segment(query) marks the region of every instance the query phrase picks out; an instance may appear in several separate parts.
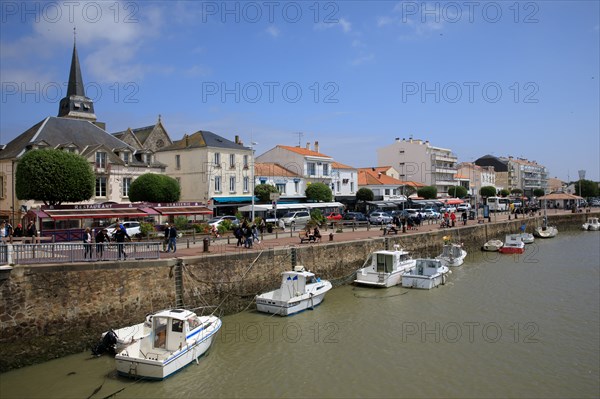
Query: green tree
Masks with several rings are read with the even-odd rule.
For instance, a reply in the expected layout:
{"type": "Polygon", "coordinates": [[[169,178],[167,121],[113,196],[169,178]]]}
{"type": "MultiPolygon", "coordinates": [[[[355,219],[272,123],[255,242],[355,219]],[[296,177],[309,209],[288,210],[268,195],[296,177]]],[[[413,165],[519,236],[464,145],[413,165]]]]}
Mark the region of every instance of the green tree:
{"type": "Polygon", "coordinates": [[[448,189],[448,195],[454,197],[459,198],[463,198],[467,196],[468,192],[466,188],[462,186],[453,186],[448,189]]]}
{"type": "Polygon", "coordinates": [[[502,197],[506,197],[510,195],[510,191],[507,189],[501,189],[500,191],[499,189],[498,195],[502,197]]]}
{"type": "Polygon", "coordinates": [[[47,205],[58,205],[64,202],[78,202],[88,200],[94,195],[95,185],[95,176],[90,164],[85,158],[77,154],[55,149],[42,149],[29,151],[20,159],[17,165],[15,188],[17,198],[21,200],[31,200],[42,201],[47,205]]]}
{"type": "Polygon", "coordinates": [[[147,173],[140,176],[131,183],[129,194],[129,200],[132,202],[175,202],[179,200],[180,196],[180,188],[179,183],[175,179],[165,175],[151,173],[147,173]]]}
{"type": "Polygon", "coordinates": [[[544,195],[546,195],[545,194],[544,190],[540,188],[537,188],[533,190],[533,195],[536,197],[540,197],[544,195]]]}
{"type": "Polygon", "coordinates": [[[585,198],[590,197],[598,197],[599,193],[598,183],[590,180],[583,179],[581,182],[581,194],[580,191],[580,186],[579,181],[574,182],[575,190],[576,194],[585,198]]]}
{"type": "Polygon", "coordinates": [[[510,193],[514,195],[522,196],[521,195],[523,194],[523,190],[519,188],[513,188],[510,193]]]}
{"type": "Polygon", "coordinates": [[[437,188],[432,186],[426,186],[417,190],[417,192],[418,196],[423,198],[426,199],[433,199],[437,198],[437,188]]]}
{"type": "Polygon", "coordinates": [[[255,185],[254,194],[257,196],[261,202],[270,202],[270,193],[278,193],[278,191],[276,187],[272,185],[266,184],[260,184],[256,186],[255,185]]]}
{"type": "Polygon", "coordinates": [[[333,199],[331,188],[327,184],[316,182],[317,183],[312,183],[307,186],[305,193],[307,200],[315,202],[329,202],[333,199]]]}
{"type": "Polygon", "coordinates": [[[365,187],[361,188],[357,191],[356,196],[357,201],[364,201],[362,202],[369,201],[373,201],[374,197],[373,191],[368,188],[365,187]]]}
{"type": "Polygon", "coordinates": [[[491,186],[484,186],[480,188],[479,194],[483,197],[491,197],[496,196],[497,191],[495,187],[491,186]]]}

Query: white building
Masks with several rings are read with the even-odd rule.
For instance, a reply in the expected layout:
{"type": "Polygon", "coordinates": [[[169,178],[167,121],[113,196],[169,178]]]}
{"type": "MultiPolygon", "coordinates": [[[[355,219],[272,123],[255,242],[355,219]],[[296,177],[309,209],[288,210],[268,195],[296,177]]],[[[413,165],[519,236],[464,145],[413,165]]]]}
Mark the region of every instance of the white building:
{"type": "Polygon", "coordinates": [[[305,199],[305,191],[306,187],[305,182],[301,176],[275,163],[269,163],[255,162],[255,184],[268,184],[276,187],[280,195],[280,201],[284,201],[296,202],[305,199]]]}
{"type": "Polygon", "coordinates": [[[448,192],[449,188],[457,184],[454,176],[457,174],[457,157],[451,150],[430,145],[429,141],[425,141],[411,138],[407,140],[397,138],[391,145],[377,149],[377,161],[379,166],[388,165],[399,171],[399,179],[403,181],[413,181],[436,187],[439,195],[443,195],[448,192]]]}
{"type": "Polygon", "coordinates": [[[342,164],[338,162],[333,162],[332,167],[332,179],[331,188],[336,201],[346,200],[351,201],[355,200],[356,193],[358,185],[358,176],[357,169],[347,165],[342,164]]]}

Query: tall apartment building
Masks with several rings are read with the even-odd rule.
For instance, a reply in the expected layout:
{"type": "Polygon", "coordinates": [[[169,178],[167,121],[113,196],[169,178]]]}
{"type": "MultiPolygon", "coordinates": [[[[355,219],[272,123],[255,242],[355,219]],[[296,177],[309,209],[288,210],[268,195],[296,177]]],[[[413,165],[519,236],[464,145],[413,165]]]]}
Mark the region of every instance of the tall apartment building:
{"type": "Polygon", "coordinates": [[[444,195],[448,192],[449,188],[456,185],[455,175],[457,174],[457,156],[449,149],[432,146],[429,142],[418,139],[404,139],[396,138],[393,144],[377,149],[377,162],[379,166],[387,165],[392,167],[399,172],[399,179],[403,181],[413,181],[436,187],[439,195],[444,195]]]}
{"type": "Polygon", "coordinates": [[[548,172],[546,167],[534,161],[529,161],[523,158],[515,158],[511,156],[499,158],[491,155],[486,155],[476,160],[475,163],[480,166],[489,166],[493,167],[496,173],[496,187],[500,189],[505,188],[510,191],[516,188],[522,189],[526,196],[533,196],[533,189],[540,188],[546,191],[548,187],[548,172]]]}

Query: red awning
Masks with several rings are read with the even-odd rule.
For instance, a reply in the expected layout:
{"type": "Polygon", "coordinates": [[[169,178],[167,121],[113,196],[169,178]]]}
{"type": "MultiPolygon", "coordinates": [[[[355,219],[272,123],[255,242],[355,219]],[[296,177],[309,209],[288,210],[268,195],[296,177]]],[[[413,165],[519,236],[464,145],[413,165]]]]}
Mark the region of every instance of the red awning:
{"type": "Polygon", "coordinates": [[[143,208],[139,208],[148,215],[159,215],[160,213],[153,208],[147,207],[143,208]]]}
{"type": "Polygon", "coordinates": [[[153,208],[162,215],[187,215],[208,214],[214,213],[209,209],[203,206],[188,206],[184,207],[155,207],[153,208]]]}
{"type": "Polygon", "coordinates": [[[127,217],[131,218],[136,217],[143,217],[147,215],[147,213],[137,208],[104,208],[100,209],[47,209],[43,211],[51,218],[56,220],[63,219],[73,219],[96,218],[115,218],[120,217],[124,218],[127,217]]]}
{"type": "Polygon", "coordinates": [[[455,205],[463,203],[464,201],[460,199],[456,198],[452,198],[448,199],[441,199],[441,201],[445,204],[451,205],[455,205]]]}

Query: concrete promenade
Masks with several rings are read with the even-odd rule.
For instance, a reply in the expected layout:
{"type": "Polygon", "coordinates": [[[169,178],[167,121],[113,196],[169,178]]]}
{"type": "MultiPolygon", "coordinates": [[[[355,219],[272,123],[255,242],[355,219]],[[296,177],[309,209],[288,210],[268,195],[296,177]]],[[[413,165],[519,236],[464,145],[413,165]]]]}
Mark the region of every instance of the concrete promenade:
{"type": "MultiPolygon", "coordinates": [[[[260,243],[254,243],[252,248],[244,248],[236,245],[237,239],[230,233],[224,237],[215,240],[211,239],[208,252],[204,252],[203,236],[197,236],[194,244],[192,237],[182,237],[177,240],[177,251],[173,253],[160,253],[160,259],[177,258],[215,254],[237,253],[262,250],[272,248],[280,248],[292,246],[321,245],[330,241],[329,235],[333,232],[333,242],[345,242],[379,237],[383,236],[382,226],[372,225],[368,228],[363,226],[354,229],[349,225],[343,227],[343,232],[337,233],[335,228],[321,229],[322,238],[320,243],[300,243],[299,233],[304,229],[300,228],[293,231],[289,228],[284,231],[280,231],[269,234],[265,233],[260,243]]],[[[440,220],[433,221],[425,220],[418,229],[408,230],[404,233],[400,230],[396,236],[411,235],[440,229],[440,220]]],[[[527,222],[527,231],[531,233],[536,226],[533,217],[518,214],[516,220],[527,222]]],[[[505,212],[491,214],[491,224],[504,222],[509,219],[509,214],[505,212]]],[[[571,214],[573,212],[560,209],[547,210],[547,216],[571,214]]],[[[464,226],[461,220],[456,219],[456,227],[441,229],[450,233],[464,226]]],[[[467,220],[467,226],[478,225],[478,220],[467,220]]],[[[592,208],[592,213],[598,214],[600,210],[592,208]]],[[[510,220],[515,220],[515,215],[510,215],[510,220]]],[[[536,217],[544,214],[537,212],[536,217]]],[[[488,225],[488,218],[483,222],[488,225]]]]}

